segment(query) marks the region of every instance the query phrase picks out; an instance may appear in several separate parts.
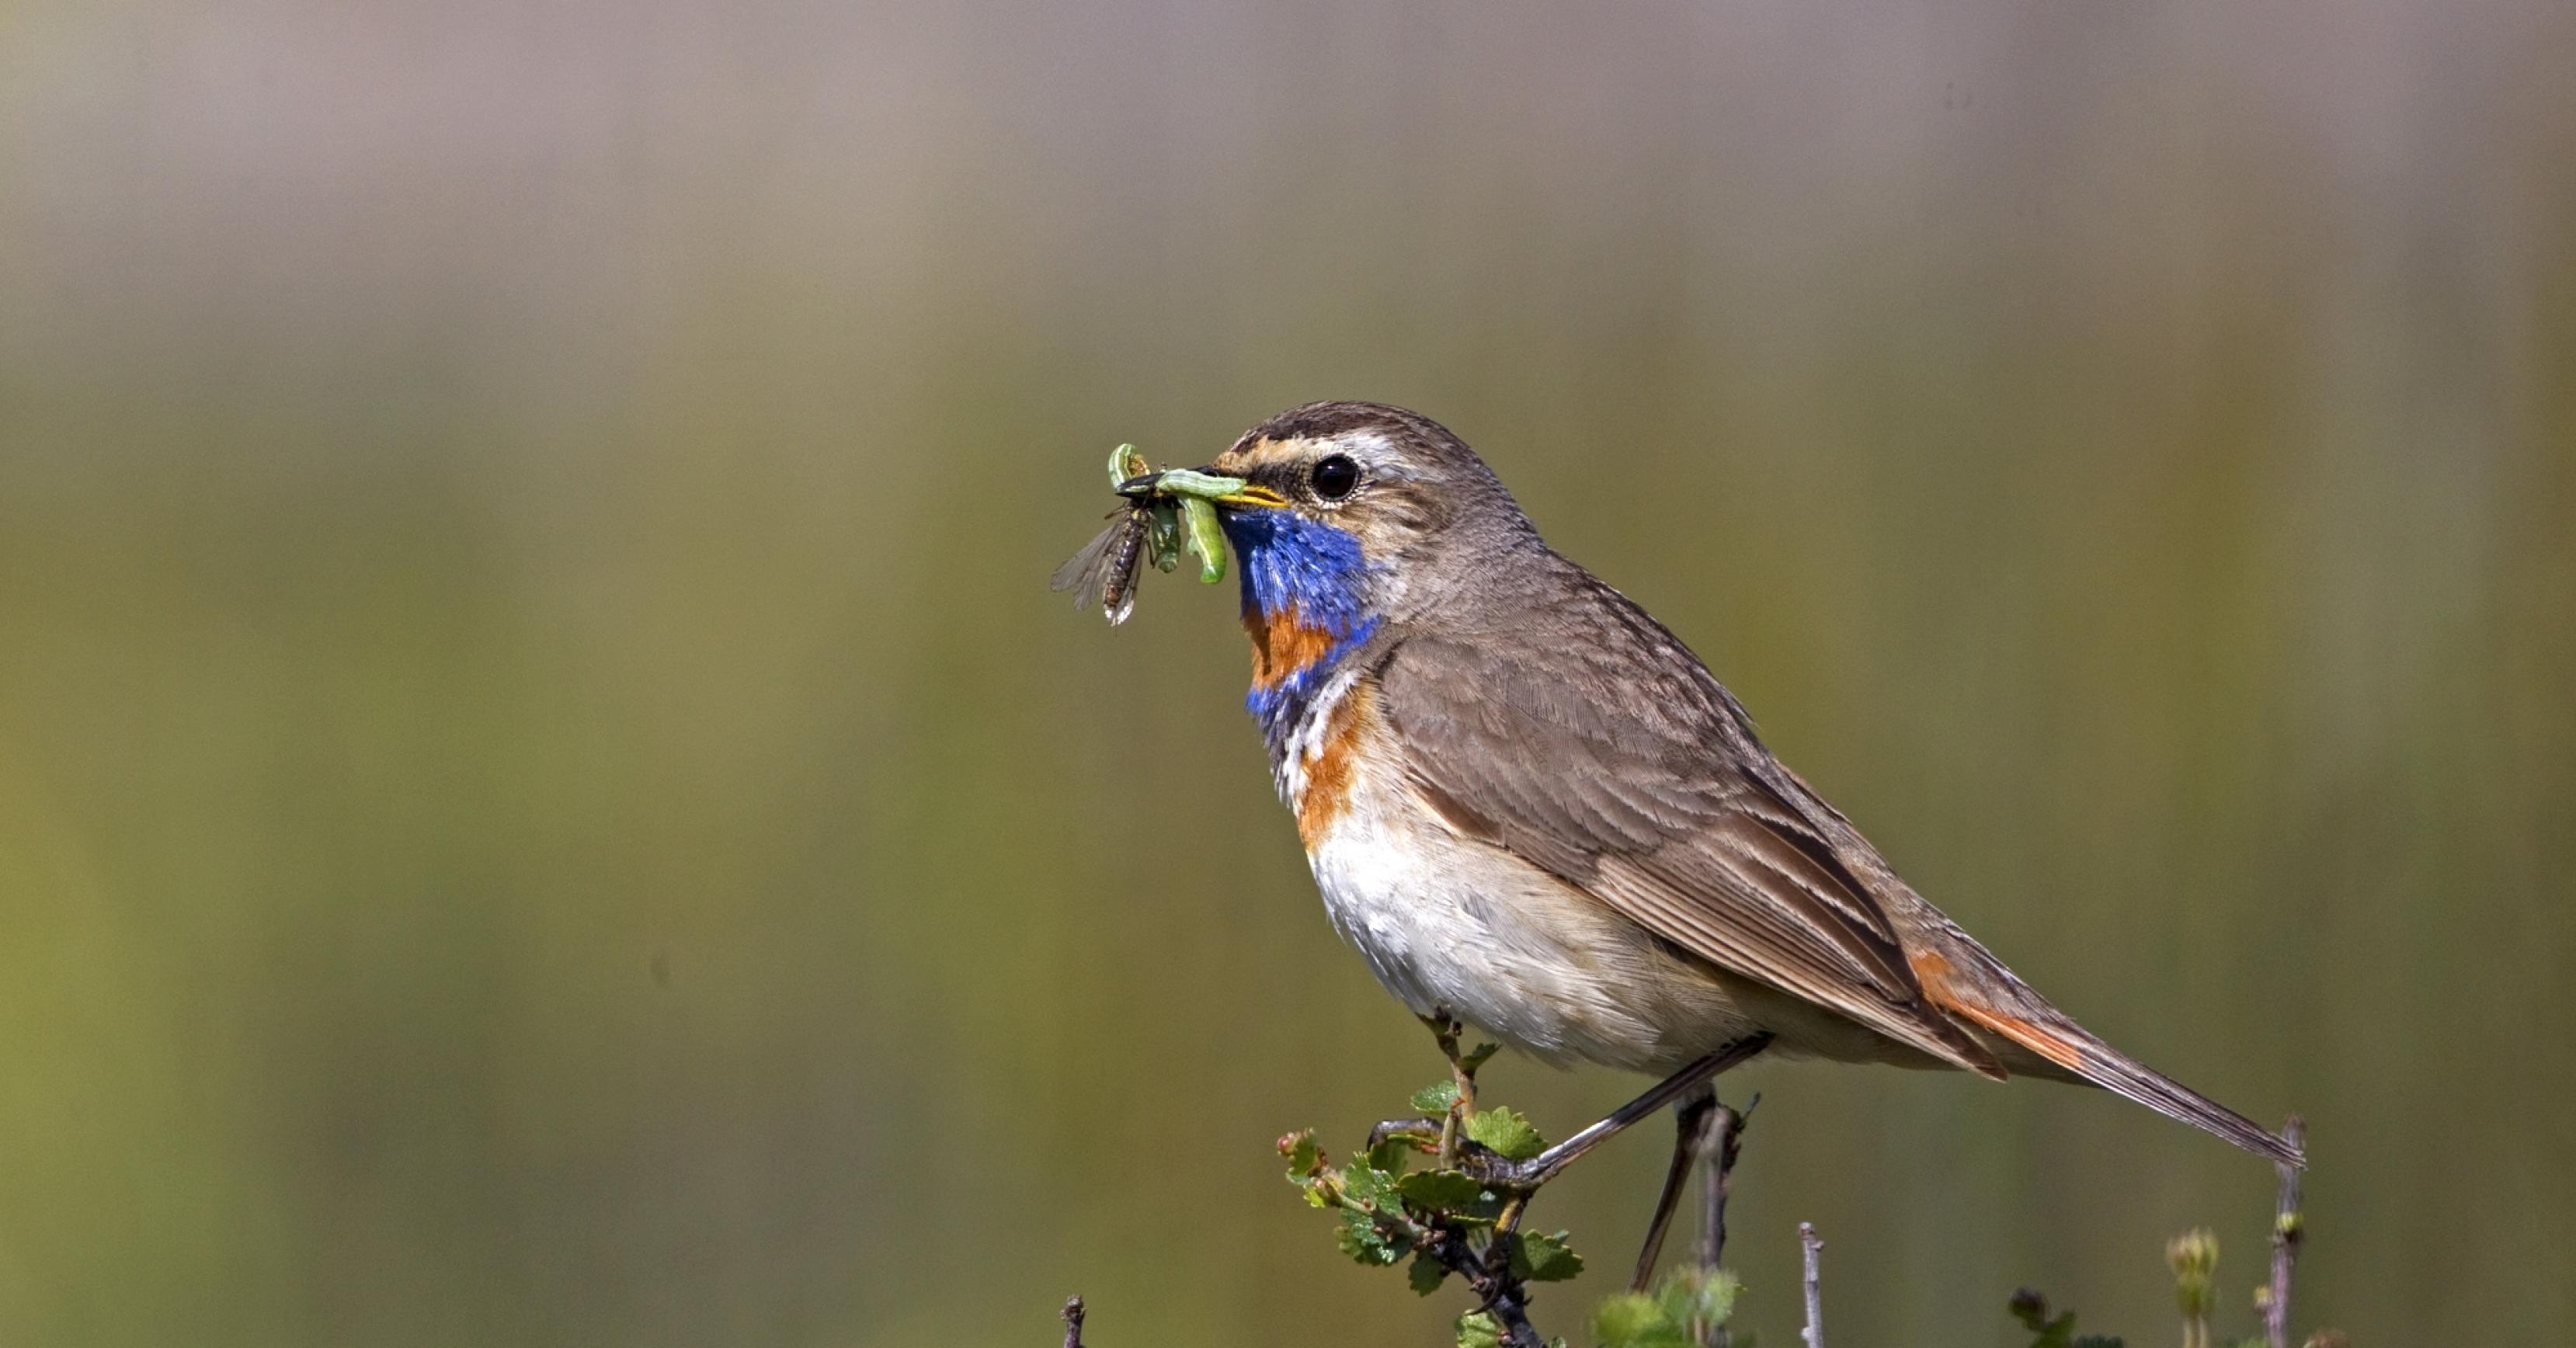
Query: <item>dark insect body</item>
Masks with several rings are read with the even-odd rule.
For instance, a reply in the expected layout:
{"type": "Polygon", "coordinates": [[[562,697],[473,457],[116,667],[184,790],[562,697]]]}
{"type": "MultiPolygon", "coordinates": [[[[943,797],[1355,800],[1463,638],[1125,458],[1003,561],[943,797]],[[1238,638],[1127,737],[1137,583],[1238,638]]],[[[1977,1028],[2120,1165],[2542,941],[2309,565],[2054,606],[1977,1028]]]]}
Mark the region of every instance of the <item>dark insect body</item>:
{"type": "Polygon", "coordinates": [[[1155,524],[1154,511],[1140,504],[1112,512],[1112,523],[1054,573],[1049,585],[1056,591],[1074,590],[1078,607],[1099,607],[1111,625],[1122,624],[1133,611],[1136,583],[1155,524]]]}
{"type": "Polygon", "coordinates": [[[1135,585],[1143,559],[1150,558],[1158,570],[1173,571],[1184,551],[1200,558],[1200,580],[1211,585],[1224,578],[1228,545],[1214,505],[1279,499],[1267,492],[1246,496],[1246,481],[1188,470],[1153,471],[1132,445],[1120,445],[1112,454],[1107,467],[1112,489],[1128,503],[1113,514],[1113,523],[1055,573],[1050,585],[1055,590],[1078,589],[1077,603],[1086,608],[1098,603],[1111,625],[1122,623],[1132,612],[1135,585]]]}

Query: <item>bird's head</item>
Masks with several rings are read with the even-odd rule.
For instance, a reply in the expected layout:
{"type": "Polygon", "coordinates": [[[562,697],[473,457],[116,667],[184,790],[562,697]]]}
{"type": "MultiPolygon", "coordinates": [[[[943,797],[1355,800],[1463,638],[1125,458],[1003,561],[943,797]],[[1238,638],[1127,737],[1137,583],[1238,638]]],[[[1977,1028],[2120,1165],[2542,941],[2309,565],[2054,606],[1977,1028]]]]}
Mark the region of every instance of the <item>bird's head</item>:
{"type": "Polygon", "coordinates": [[[1536,537],[1515,502],[1484,462],[1451,432],[1430,419],[1398,407],[1362,402],[1319,402],[1288,410],[1250,429],[1203,471],[1243,481],[1244,488],[1217,501],[1220,517],[1241,562],[1246,620],[1297,615],[1310,624],[1345,632],[1360,622],[1383,617],[1404,618],[1434,603],[1504,550],[1536,537]]]}
{"type": "Polygon", "coordinates": [[[1254,710],[1268,723],[1291,709],[1385,621],[1413,620],[1507,574],[1523,549],[1538,547],[1536,534],[1507,491],[1480,458],[1446,428],[1413,412],[1372,402],[1319,402],[1291,409],[1255,426],[1205,468],[1138,477],[1121,488],[1132,495],[1191,495],[1210,501],[1240,562],[1243,618],[1254,644],[1254,710]]]}

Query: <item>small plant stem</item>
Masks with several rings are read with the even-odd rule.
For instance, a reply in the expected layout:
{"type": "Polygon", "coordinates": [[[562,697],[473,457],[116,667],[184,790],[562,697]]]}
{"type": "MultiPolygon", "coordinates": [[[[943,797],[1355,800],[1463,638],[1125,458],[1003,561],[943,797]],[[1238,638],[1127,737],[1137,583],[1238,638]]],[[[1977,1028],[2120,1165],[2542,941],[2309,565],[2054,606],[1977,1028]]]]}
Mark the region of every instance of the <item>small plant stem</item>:
{"type": "Polygon", "coordinates": [[[1805,1323],[1800,1335],[1807,1348],[1822,1348],[1819,1256],[1822,1245],[1811,1223],[1801,1222],[1798,1227],[1802,1250],[1805,1323]]]}
{"type": "MultiPolygon", "coordinates": [[[[2288,1343],[2292,1275],[2304,1236],[2304,1221],[2301,1209],[2301,1170],[2297,1167],[2283,1163],[2276,1167],[2279,1184],[2269,1281],[2262,1315],[2268,1348],[2287,1348],[2288,1343]]],[[[2295,1114],[2286,1121],[2282,1135],[2294,1150],[2304,1146],[2304,1121],[2295,1114]]]]}
{"type": "Polygon", "coordinates": [[[1454,1274],[1463,1278],[1480,1299],[1480,1308],[1494,1316],[1502,1331],[1502,1342],[1510,1348],[1549,1348],[1528,1319],[1528,1295],[1525,1286],[1510,1270],[1509,1235],[1500,1233],[1490,1238],[1482,1253],[1472,1248],[1463,1229],[1448,1221],[1429,1227],[1415,1227],[1422,1233],[1417,1243],[1454,1274]]]}
{"type": "Polygon", "coordinates": [[[1442,1010],[1421,1018],[1431,1030],[1452,1071],[1454,1096],[1444,1116],[1438,1154],[1442,1167],[1454,1167],[1458,1160],[1458,1139],[1462,1135],[1466,1119],[1475,1111],[1475,1071],[1466,1065],[1460,1047],[1463,1024],[1442,1010]]]}
{"type": "Polygon", "coordinates": [[[1065,1327],[1063,1348],[1084,1348],[1082,1340],[1082,1329],[1086,1313],[1086,1308],[1082,1298],[1077,1295],[1068,1299],[1062,1310],[1061,1317],[1065,1327]]]}
{"type": "Polygon", "coordinates": [[[1759,1100],[1757,1095],[1741,1112],[1720,1102],[1711,1123],[1704,1180],[1701,1228],[1695,1254],[1696,1262],[1705,1269],[1719,1267],[1726,1235],[1725,1214],[1731,1191],[1732,1172],[1740,1156],[1742,1132],[1759,1100]]]}
{"type": "MultiPolygon", "coordinates": [[[[1719,1102],[1711,1120],[1704,1158],[1701,1223],[1694,1259],[1704,1274],[1713,1274],[1719,1266],[1726,1235],[1725,1214],[1731,1191],[1732,1172],[1739,1157],[1742,1132],[1760,1098],[1756,1095],[1741,1112],[1719,1102]]],[[[1730,1348],[1731,1334],[1725,1323],[1711,1324],[1695,1319],[1691,1327],[1694,1340],[1705,1348],[1730,1348]]]]}

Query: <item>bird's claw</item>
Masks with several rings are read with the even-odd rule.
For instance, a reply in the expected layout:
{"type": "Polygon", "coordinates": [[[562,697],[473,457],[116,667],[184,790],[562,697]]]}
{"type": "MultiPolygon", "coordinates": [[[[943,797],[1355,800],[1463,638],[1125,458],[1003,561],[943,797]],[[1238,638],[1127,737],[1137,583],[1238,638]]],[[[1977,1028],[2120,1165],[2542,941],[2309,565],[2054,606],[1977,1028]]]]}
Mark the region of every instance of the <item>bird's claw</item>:
{"type": "Polygon", "coordinates": [[[1456,1168],[1498,1195],[1525,1197],[1534,1193],[1562,1167],[1549,1165],[1545,1156],[1513,1161],[1472,1139],[1460,1139],[1456,1168]]]}
{"type": "MultiPolygon", "coordinates": [[[[1544,1156],[1515,1161],[1470,1138],[1455,1138],[1456,1155],[1454,1168],[1499,1194],[1528,1194],[1553,1177],[1556,1168],[1546,1165],[1544,1156]]],[[[1401,1141],[1424,1153],[1436,1153],[1442,1138],[1444,1121],[1436,1117],[1386,1120],[1372,1126],[1367,1136],[1367,1146],[1372,1151],[1389,1142],[1401,1141]]]]}
{"type": "Polygon", "coordinates": [[[1383,1121],[1372,1126],[1368,1134],[1367,1145],[1371,1152],[1388,1141],[1403,1140],[1424,1151],[1437,1151],[1444,1125],[1440,1119],[1415,1118],[1383,1121]]]}

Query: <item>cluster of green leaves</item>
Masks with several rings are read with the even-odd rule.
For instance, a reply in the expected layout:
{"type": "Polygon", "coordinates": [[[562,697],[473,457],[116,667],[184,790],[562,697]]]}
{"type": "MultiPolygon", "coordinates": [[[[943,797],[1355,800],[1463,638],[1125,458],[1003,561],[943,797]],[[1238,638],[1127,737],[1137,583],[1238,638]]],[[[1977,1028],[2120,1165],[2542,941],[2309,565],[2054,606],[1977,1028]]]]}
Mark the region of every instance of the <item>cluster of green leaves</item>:
{"type": "MultiPolygon", "coordinates": [[[[1565,1232],[1504,1231],[1518,1214],[1515,1205],[1460,1166],[1462,1157],[1481,1150],[1517,1162],[1544,1152],[1547,1140],[1527,1117],[1507,1107],[1474,1109],[1474,1073],[1494,1051],[1491,1044],[1460,1052],[1452,1030],[1442,1036],[1454,1077],[1412,1093],[1409,1104],[1424,1116],[1410,1134],[1390,1137],[1337,1166],[1306,1130],[1279,1139],[1290,1180],[1313,1206],[1335,1214],[1338,1249],[1368,1267],[1405,1263],[1410,1287],[1429,1296],[1457,1275],[1483,1297],[1497,1286],[1572,1280],[1585,1266],[1565,1232]]],[[[1602,1348],[1688,1348],[1711,1341],[1732,1311],[1739,1286],[1731,1274],[1686,1267],[1669,1274],[1650,1294],[1620,1294],[1602,1305],[1593,1319],[1594,1336],[1602,1348]]],[[[1480,1308],[1461,1316],[1455,1325],[1458,1348],[1498,1348],[1506,1342],[1505,1326],[1495,1314],[1480,1308]]],[[[1750,1348],[1750,1337],[1741,1337],[1732,1348],[1750,1348]]]]}
{"type": "MultiPolygon", "coordinates": [[[[1606,1300],[1595,1310],[1591,1328],[1600,1348],[1693,1348],[1713,1341],[1730,1319],[1741,1285],[1732,1273],[1685,1264],[1668,1272],[1649,1293],[1622,1293],[1606,1300]]],[[[1730,1348],[1754,1348],[1754,1335],[1746,1331],[1729,1336],[1730,1348]]]]}
{"type": "MultiPolygon", "coordinates": [[[[1483,1256],[1505,1208],[1503,1197],[1456,1168],[1409,1169],[1418,1144],[1408,1138],[1389,1138],[1344,1165],[1334,1165],[1306,1130],[1280,1139],[1290,1178],[1313,1206],[1335,1212],[1338,1218],[1337,1244],[1345,1255],[1364,1265],[1385,1266],[1411,1257],[1407,1280],[1423,1296],[1437,1291],[1468,1252],[1483,1256]],[[1443,1259],[1442,1241],[1456,1245],[1443,1259]]],[[[1580,1272],[1583,1260],[1568,1246],[1566,1233],[1519,1232],[1509,1236],[1508,1267],[1523,1282],[1566,1281],[1580,1272]]],[[[1527,1118],[1505,1107],[1464,1114],[1463,1136],[1509,1160],[1526,1160],[1544,1150],[1545,1140],[1527,1118]]],[[[1415,1105],[1430,1110],[1446,1109],[1455,1099],[1455,1086],[1446,1083],[1415,1094],[1415,1105]]]]}

